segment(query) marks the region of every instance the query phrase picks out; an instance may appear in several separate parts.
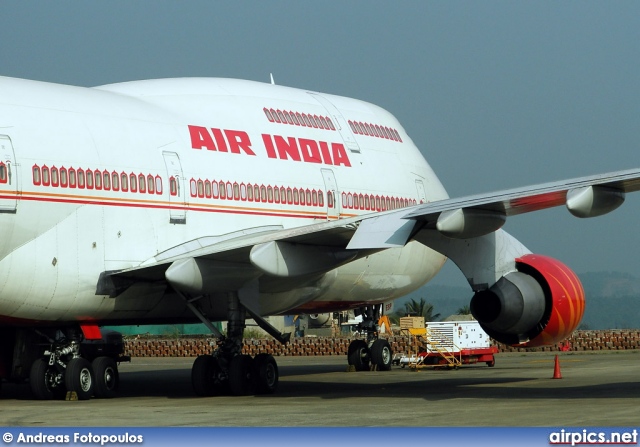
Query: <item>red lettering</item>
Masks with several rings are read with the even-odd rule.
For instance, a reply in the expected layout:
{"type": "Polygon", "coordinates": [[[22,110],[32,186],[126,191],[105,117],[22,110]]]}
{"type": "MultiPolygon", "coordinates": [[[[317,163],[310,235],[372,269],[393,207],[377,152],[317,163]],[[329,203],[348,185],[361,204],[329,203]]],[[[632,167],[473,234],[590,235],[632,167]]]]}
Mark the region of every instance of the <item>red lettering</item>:
{"type": "Polygon", "coordinates": [[[318,143],[320,144],[320,148],[322,155],[323,162],[328,165],[332,165],[333,163],[329,150],[328,145],[326,142],[322,142],[318,143]]]}
{"type": "Polygon", "coordinates": [[[277,158],[271,137],[270,135],[266,134],[262,134],[262,138],[267,152],[267,156],[270,158],[277,158]]]}
{"type": "Polygon", "coordinates": [[[251,143],[249,137],[247,133],[243,131],[227,130],[223,130],[226,136],[229,144],[230,151],[233,153],[239,154],[241,149],[248,155],[255,155],[251,148],[251,143]]]}
{"type": "Polygon", "coordinates": [[[347,167],[351,167],[351,165],[347,154],[345,150],[344,145],[337,143],[332,143],[331,147],[332,149],[334,165],[338,166],[343,165],[347,167]]]}
{"type": "Polygon", "coordinates": [[[299,139],[300,149],[304,161],[314,163],[322,163],[319,150],[316,141],[307,139],[299,139]]]}
{"type": "MultiPolygon", "coordinates": [[[[326,142],[307,139],[266,134],[261,135],[268,158],[285,160],[302,161],[309,163],[323,163],[329,165],[352,167],[344,144],[326,142]]],[[[188,125],[191,140],[192,148],[198,150],[205,148],[210,151],[229,152],[237,154],[243,153],[254,156],[257,154],[252,150],[250,137],[245,131],[214,128],[208,129],[204,127],[188,125]]]]}
{"type": "Polygon", "coordinates": [[[201,149],[204,147],[208,150],[216,151],[216,149],[211,136],[208,131],[205,127],[195,126],[188,125],[190,134],[192,147],[194,149],[201,149]]]}
{"type": "Polygon", "coordinates": [[[210,130],[212,130],[214,137],[215,138],[218,151],[223,152],[228,152],[226,143],[223,135],[221,130],[217,128],[213,128],[210,130]]]}
{"type": "Polygon", "coordinates": [[[301,161],[299,150],[296,141],[295,137],[289,137],[286,142],[283,137],[275,135],[274,138],[276,146],[278,151],[278,155],[280,159],[287,160],[289,156],[293,160],[297,161],[301,161]]]}

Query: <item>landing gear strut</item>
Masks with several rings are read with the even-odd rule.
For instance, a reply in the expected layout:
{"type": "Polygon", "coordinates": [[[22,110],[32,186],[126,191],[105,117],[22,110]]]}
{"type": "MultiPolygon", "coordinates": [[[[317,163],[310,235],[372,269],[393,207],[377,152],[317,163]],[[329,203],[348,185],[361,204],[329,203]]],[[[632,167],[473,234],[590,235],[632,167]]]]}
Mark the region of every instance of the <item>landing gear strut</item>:
{"type": "Polygon", "coordinates": [[[348,350],[348,362],[350,366],[354,367],[356,371],[363,371],[373,369],[381,371],[387,371],[391,369],[392,359],[392,351],[388,341],[379,338],[379,330],[377,324],[380,314],[380,306],[372,306],[359,309],[364,321],[358,325],[358,330],[360,334],[364,334],[365,339],[353,340],[350,344],[348,350]]]}
{"type": "Polygon", "coordinates": [[[257,288],[229,293],[227,305],[227,336],[222,335],[192,303],[200,298],[189,300],[183,296],[190,308],[212,331],[218,338],[218,348],[210,355],[202,355],[196,359],[192,368],[192,383],[195,394],[202,396],[209,396],[223,394],[241,395],[266,394],[275,392],[278,385],[279,375],[277,364],[273,356],[266,354],[258,354],[253,358],[248,355],[242,354],[243,336],[247,314],[254,319],[259,326],[284,344],[288,341],[290,334],[281,334],[265,320],[242,303],[241,296],[245,293],[257,293],[257,288]]]}

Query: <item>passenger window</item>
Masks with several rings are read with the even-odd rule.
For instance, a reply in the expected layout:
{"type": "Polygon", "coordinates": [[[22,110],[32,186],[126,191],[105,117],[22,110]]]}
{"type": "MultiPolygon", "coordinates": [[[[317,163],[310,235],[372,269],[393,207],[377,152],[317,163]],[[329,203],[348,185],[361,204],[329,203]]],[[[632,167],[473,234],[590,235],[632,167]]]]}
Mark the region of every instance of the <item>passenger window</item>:
{"type": "Polygon", "coordinates": [[[202,180],[198,180],[197,183],[197,194],[200,198],[204,197],[204,184],[202,180]]]}
{"type": "Polygon", "coordinates": [[[146,183],[145,176],[142,174],[141,173],[138,177],[139,191],[141,193],[145,193],[146,191],[146,183]]]}
{"type": "Polygon", "coordinates": [[[114,172],[112,174],[112,188],[114,191],[118,191],[119,189],[119,177],[118,173],[114,172]]]}
{"type": "Polygon", "coordinates": [[[44,186],[49,186],[50,184],[50,172],[48,167],[47,166],[43,166],[42,171],[42,182],[44,186]]]}
{"type": "Polygon", "coordinates": [[[125,173],[121,173],[120,177],[121,179],[121,189],[123,192],[127,192],[128,190],[128,175],[125,173]]]}
{"type": "Polygon", "coordinates": [[[67,187],[68,185],[68,176],[66,168],[61,168],[59,172],[60,174],[60,183],[61,187],[67,187]]]}
{"type": "MultiPolygon", "coordinates": [[[[34,185],[40,185],[41,183],[41,174],[40,167],[38,166],[34,166],[33,169],[33,181],[34,185]]],[[[0,166],[0,182],[3,176],[2,172],[4,168],[4,167],[1,163],[0,166]]]]}
{"type": "Polygon", "coordinates": [[[85,187],[85,174],[84,170],[80,169],[78,169],[77,174],[77,178],[78,188],[84,189],[85,187]]]}
{"type": "Polygon", "coordinates": [[[219,196],[219,187],[218,183],[214,181],[212,184],[212,194],[213,198],[217,199],[219,196]]]}
{"type": "Polygon", "coordinates": [[[58,169],[54,167],[52,167],[51,170],[51,182],[52,186],[56,187],[59,186],[59,176],[58,169]]]}

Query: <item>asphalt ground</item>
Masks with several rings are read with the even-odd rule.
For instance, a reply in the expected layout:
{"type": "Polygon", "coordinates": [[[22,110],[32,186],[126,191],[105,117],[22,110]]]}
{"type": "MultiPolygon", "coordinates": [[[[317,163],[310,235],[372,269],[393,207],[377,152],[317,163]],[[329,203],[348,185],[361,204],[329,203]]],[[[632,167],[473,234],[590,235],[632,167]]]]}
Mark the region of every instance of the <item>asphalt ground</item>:
{"type": "Polygon", "coordinates": [[[201,398],[194,395],[190,382],[190,370],[193,358],[134,358],[131,363],[120,365],[120,397],[112,399],[94,399],[86,401],[34,401],[28,384],[3,384],[0,399],[0,426],[46,427],[61,426],[276,426],[416,426],[420,427],[461,426],[640,426],[640,350],[629,351],[567,352],[559,354],[561,379],[553,379],[555,353],[501,353],[496,355],[496,365],[492,369],[483,364],[464,366],[457,370],[411,370],[394,366],[390,372],[347,372],[346,356],[298,357],[277,357],[280,373],[279,390],[272,395],[238,397],[224,396],[201,398]]]}

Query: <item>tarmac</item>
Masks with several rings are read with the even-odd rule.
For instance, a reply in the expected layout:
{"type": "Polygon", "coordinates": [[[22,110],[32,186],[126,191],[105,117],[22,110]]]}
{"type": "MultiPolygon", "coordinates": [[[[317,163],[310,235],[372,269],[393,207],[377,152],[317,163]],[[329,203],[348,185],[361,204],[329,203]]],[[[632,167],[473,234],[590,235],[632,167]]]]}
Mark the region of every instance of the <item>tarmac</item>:
{"type": "Polygon", "coordinates": [[[133,358],[132,362],[120,365],[120,396],[113,399],[94,399],[86,401],[33,401],[28,383],[18,384],[3,383],[0,398],[0,426],[43,427],[72,426],[113,426],[136,427],[169,426],[271,426],[282,427],[305,426],[401,426],[424,427],[460,426],[516,426],[520,427],[549,426],[559,427],[618,426],[634,427],[640,425],[640,350],[558,353],[561,379],[553,379],[555,352],[496,354],[496,366],[491,368],[484,364],[466,365],[456,370],[434,369],[415,371],[395,366],[388,372],[347,372],[346,356],[277,357],[280,374],[279,388],[275,394],[243,397],[223,396],[203,398],[195,396],[190,384],[190,369],[194,358],[133,358]]]}

